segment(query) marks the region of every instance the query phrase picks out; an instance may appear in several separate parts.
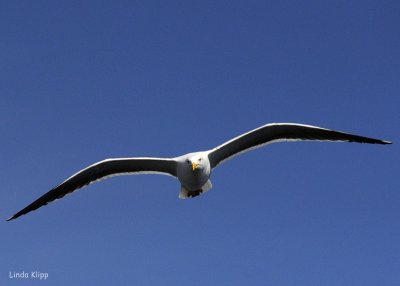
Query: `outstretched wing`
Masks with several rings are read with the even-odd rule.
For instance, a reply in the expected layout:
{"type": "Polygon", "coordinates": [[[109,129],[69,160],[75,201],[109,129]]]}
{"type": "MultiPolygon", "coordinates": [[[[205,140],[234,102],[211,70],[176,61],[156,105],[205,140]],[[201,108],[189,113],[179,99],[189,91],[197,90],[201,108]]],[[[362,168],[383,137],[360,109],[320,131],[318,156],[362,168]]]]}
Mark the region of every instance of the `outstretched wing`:
{"type": "Polygon", "coordinates": [[[8,219],[7,221],[14,219],[31,211],[35,210],[48,203],[61,198],[70,193],[84,186],[105,178],[117,175],[124,175],[146,173],[157,173],[174,176],[177,176],[176,162],[172,159],[158,158],[118,158],[114,159],[107,159],[96,163],[78,172],[67,179],[42,196],[26,207],[8,219]]]}
{"type": "Polygon", "coordinates": [[[286,141],[312,140],[327,141],[332,141],[353,142],[375,144],[391,144],[391,142],[356,135],[335,131],[314,126],[291,123],[272,123],[260,127],[237,137],[209,151],[209,158],[212,169],[222,162],[234,156],[270,143],[286,141]]]}

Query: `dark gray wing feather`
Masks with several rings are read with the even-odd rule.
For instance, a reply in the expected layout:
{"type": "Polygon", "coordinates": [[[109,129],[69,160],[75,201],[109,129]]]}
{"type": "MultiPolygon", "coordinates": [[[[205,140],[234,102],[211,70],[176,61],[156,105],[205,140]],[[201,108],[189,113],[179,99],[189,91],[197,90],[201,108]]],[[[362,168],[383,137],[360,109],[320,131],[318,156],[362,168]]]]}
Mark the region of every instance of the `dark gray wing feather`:
{"type": "Polygon", "coordinates": [[[174,176],[178,175],[177,174],[176,162],[171,159],[157,158],[119,158],[115,159],[107,159],[94,164],[80,171],[61,183],[7,220],[12,220],[31,211],[35,210],[57,199],[59,199],[72,192],[86,185],[105,178],[116,175],[148,173],[159,173],[174,176]]]}
{"type": "Polygon", "coordinates": [[[275,123],[271,124],[268,124],[241,135],[209,151],[209,158],[212,169],[222,162],[236,155],[252,149],[260,147],[266,144],[283,141],[313,140],[326,141],[334,141],[353,142],[375,144],[391,144],[391,142],[351,134],[327,129],[314,126],[291,123],[275,123]]]}

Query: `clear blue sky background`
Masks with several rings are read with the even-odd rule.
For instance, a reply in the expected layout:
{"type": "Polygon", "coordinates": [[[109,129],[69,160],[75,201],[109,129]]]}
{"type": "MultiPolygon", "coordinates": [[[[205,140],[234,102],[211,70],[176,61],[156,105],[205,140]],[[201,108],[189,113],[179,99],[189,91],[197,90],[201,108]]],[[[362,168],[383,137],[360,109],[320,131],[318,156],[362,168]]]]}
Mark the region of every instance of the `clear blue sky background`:
{"type": "Polygon", "coordinates": [[[188,152],[209,149],[235,136],[269,122],[300,122],[393,141],[398,144],[387,146],[311,142],[276,144],[248,153],[226,163],[212,174],[213,190],[195,200],[178,200],[179,184],[173,178],[153,175],[116,177],[88,187],[12,222],[1,222],[0,285],[350,285],[400,285],[400,185],[399,181],[400,69],[400,4],[396,1],[3,1],[0,8],[0,46],[1,218],[5,219],[81,168],[104,158],[135,156],[177,156],[188,152]],[[9,271],[35,271],[49,272],[47,282],[12,280],[8,278],[9,271]]]}

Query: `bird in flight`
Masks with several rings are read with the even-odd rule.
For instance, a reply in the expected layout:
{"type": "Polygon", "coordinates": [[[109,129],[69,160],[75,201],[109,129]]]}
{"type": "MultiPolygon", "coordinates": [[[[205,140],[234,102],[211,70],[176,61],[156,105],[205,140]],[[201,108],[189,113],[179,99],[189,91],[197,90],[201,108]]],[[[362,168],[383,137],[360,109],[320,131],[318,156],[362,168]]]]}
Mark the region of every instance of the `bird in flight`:
{"type": "Polygon", "coordinates": [[[235,156],[245,152],[271,143],[289,141],[298,141],[305,140],[351,142],[375,144],[391,144],[391,142],[342,132],[327,129],[315,126],[293,123],[271,123],[257,128],[232,139],[210,150],[191,153],[173,158],[139,157],[105,159],[87,167],[76,173],[6,220],[12,220],[37,209],[84,186],[109,177],[117,175],[144,174],[154,173],[173,176],[179,180],[181,184],[179,198],[183,199],[195,197],[210,190],[212,186],[210,179],[211,172],[223,162],[235,156]]]}

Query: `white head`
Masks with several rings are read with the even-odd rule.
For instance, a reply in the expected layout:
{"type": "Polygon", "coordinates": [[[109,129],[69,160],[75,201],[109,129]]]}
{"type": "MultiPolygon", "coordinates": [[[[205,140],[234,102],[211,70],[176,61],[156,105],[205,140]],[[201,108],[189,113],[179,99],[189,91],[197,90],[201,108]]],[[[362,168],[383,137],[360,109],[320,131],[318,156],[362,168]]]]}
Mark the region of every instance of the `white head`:
{"type": "Polygon", "coordinates": [[[189,155],[185,158],[185,162],[190,169],[194,172],[197,170],[202,170],[206,169],[209,165],[208,157],[206,156],[202,153],[194,153],[190,154],[187,154],[189,155]]]}
{"type": "Polygon", "coordinates": [[[191,153],[178,157],[178,176],[179,178],[179,173],[184,176],[193,177],[193,176],[197,177],[199,176],[203,177],[204,176],[209,177],[211,169],[209,160],[207,152],[194,152],[196,153],[191,153]]]}

